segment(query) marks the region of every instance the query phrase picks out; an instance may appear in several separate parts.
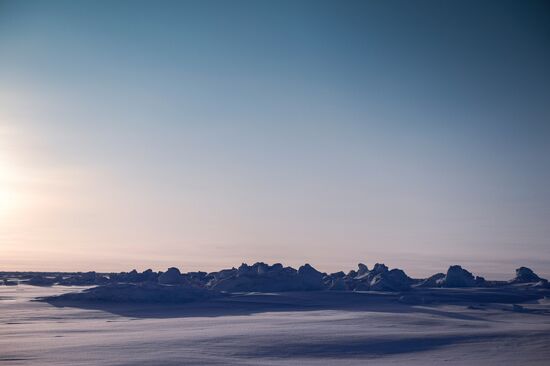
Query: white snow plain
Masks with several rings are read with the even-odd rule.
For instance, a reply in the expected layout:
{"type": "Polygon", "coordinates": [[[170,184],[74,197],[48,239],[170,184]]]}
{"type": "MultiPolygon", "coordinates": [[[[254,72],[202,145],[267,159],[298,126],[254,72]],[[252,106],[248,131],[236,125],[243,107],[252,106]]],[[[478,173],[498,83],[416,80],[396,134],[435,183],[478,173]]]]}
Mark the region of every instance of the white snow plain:
{"type": "Polygon", "coordinates": [[[476,304],[414,306],[391,301],[385,294],[317,291],[275,294],[240,294],[203,303],[193,303],[181,305],[121,304],[92,308],[54,306],[44,302],[30,301],[34,298],[76,291],[75,287],[37,287],[22,285],[18,286],[0,286],[0,365],[294,365],[550,365],[550,301],[544,300],[522,304],[525,311],[514,312],[510,304],[476,304]]]}

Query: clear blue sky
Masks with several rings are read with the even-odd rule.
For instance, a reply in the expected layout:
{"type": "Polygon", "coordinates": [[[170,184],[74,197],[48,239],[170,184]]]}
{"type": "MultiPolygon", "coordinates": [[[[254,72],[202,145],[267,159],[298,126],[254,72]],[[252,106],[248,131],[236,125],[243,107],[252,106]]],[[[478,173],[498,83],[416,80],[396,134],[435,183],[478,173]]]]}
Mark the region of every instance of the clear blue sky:
{"type": "Polygon", "coordinates": [[[0,269],[124,270],[180,266],[183,270],[220,268],[258,260],[296,265],[307,262],[327,271],[352,268],[359,260],[370,265],[381,260],[417,275],[429,274],[457,261],[490,276],[511,272],[521,264],[550,275],[550,3],[543,1],[78,1],[0,1],[0,269]]]}

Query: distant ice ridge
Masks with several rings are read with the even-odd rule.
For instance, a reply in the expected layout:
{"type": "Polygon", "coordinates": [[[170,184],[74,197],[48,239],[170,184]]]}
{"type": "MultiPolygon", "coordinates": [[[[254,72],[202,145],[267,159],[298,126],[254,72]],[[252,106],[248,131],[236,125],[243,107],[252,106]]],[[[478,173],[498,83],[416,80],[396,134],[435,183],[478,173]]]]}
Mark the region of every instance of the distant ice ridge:
{"type": "Polygon", "coordinates": [[[514,300],[517,296],[516,292],[526,288],[530,289],[529,294],[542,291],[546,293],[549,288],[548,281],[541,278],[528,268],[524,267],[517,268],[514,279],[506,281],[488,281],[457,265],[450,266],[446,273],[439,273],[424,279],[413,279],[400,269],[389,269],[385,264],[377,263],[371,270],[361,262],[356,270],[329,274],[320,272],[307,263],[297,270],[278,263],[271,265],[261,262],[251,265],[243,264],[237,268],[226,269],[216,272],[193,272],[183,273],[174,266],[163,272],[155,272],[148,270],[140,273],[135,270],[125,273],[98,274],[94,272],[54,274],[23,274],[22,282],[33,285],[46,286],[54,284],[96,286],[80,292],[70,293],[43,299],[50,302],[62,301],[75,302],[170,303],[183,303],[214,298],[234,293],[271,293],[295,291],[348,291],[363,292],[368,291],[391,293],[399,297],[399,301],[405,303],[425,303],[433,301],[442,294],[431,293],[429,288],[465,288],[474,287],[491,289],[488,299],[505,298],[514,300]]]}
{"type": "Polygon", "coordinates": [[[279,263],[270,266],[264,263],[260,262],[250,266],[244,263],[237,269],[232,269],[210,274],[212,276],[206,284],[207,287],[220,291],[233,292],[270,292],[293,291],[321,290],[325,288],[323,281],[325,274],[318,271],[308,264],[303,265],[297,270],[290,267],[284,267],[279,263]]]}
{"type": "Polygon", "coordinates": [[[472,273],[458,265],[450,266],[446,274],[442,274],[442,273],[434,275],[418,284],[421,287],[447,287],[451,288],[470,287],[481,287],[485,285],[485,278],[477,276],[475,278],[472,273]]]}
{"type": "MultiPolygon", "coordinates": [[[[237,268],[225,269],[215,272],[194,272],[182,273],[178,268],[173,267],[164,272],[155,272],[149,269],[141,273],[135,270],[119,273],[98,273],[94,272],[78,273],[17,273],[20,282],[37,286],[66,285],[91,286],[95,285],[108,286],[127,284],[141,285],[137,287],[115,287],[120,291],[136,291],[135,296],[140,297],[142,292],[153,291],[161,292],[160,296],[167,294],[174,295],[170,286],[177,286],[181,292],[186,289],[198,289],[214,293],[309,291],[323,290],[338,291],[373,291],[396,292],[408,291],[415,288],[451,288],[524,286],[542,288],[549,288],[548,281],[541,278],[530,269],[525,267],[518,268],[513,279],[506,281],[486,281],[483,277],[475,276],[470,272],[458,265],[450,266],[446,273],[439,273],[424,279],[413,279],[400,269],[389,269],[385,264],[377,263],[371,270],[364,264],[360,263],[357,269],[348,272],[324,273],[317,270],[308,263],[296,269],[278,263],[271,265],[262,262],[258,262],[252,265],[243,264],[237,268]]],[[[13,285],[13,275],[0,274],[0,284],[13,285]]],[[[104,296],[99,292],[90,291],[88,296],[104,296]]]]}
{"type": "Polygon", "coordinates": [[[406,275],[404,271],[397,269],[390,270],[386,265],[378,263],[370,271],[365,264],[359,263],[357,271],[353,270],[345,274],[341,272],[334,273],[326,277],[325,282],[326,287],[331,290],[380,291],[399,291],[408,290],[415,281],[406,275]]]}

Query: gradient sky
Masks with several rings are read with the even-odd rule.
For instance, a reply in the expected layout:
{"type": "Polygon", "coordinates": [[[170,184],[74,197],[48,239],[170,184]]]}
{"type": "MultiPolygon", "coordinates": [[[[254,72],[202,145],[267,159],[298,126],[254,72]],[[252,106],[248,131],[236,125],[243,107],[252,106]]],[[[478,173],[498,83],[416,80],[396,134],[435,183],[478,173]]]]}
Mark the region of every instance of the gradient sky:
{"type": "Polygon", "coordinates": [[[550,4],[545,1],[148,1],[0,1],[0,269],[113,271],[178,266],[183,270],[212,270],[254,261],[279,262],[295,266],[307,262],[324,271],[348,270],[360,261],[371,265],[380,260],[414,275],[428,275],[457,262],[482,275],[511,277],[515,268],[523,264],[550,276],[550,4]]]}

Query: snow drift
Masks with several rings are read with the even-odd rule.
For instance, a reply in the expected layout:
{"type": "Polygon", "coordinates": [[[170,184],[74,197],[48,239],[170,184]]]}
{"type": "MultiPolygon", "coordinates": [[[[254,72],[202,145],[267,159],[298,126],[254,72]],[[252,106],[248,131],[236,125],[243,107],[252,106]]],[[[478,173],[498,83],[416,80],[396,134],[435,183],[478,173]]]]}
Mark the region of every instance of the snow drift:
{"type": "Polygon", "coordinates": [[[185,285],[166,285],[151,283],[145,283],[141,284],[112,284],[94,287],[81,292],[77,292],[48,297],[43,299],[48,302],[102,302],[125,303],[184,303],[193,301],[210,299],[219,296],[217,292],[185,285]]]}

